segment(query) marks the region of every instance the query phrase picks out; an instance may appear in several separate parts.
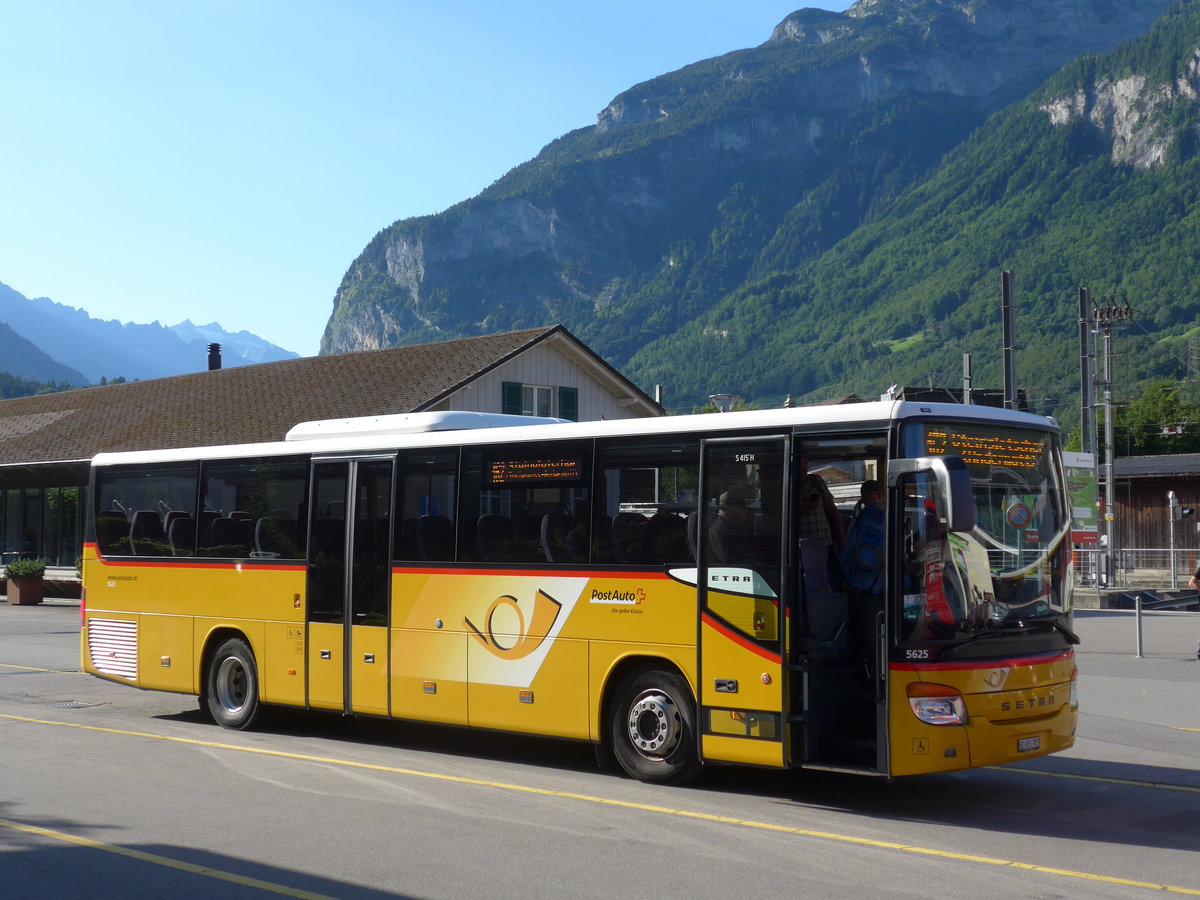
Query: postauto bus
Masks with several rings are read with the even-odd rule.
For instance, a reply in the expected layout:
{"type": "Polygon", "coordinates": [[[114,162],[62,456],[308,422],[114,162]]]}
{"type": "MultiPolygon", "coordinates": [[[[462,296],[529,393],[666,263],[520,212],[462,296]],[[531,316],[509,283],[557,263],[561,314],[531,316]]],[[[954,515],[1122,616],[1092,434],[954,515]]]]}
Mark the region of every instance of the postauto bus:
{"type": "Polygon", "coordinates": [[[587,423],[455,412],[302,423],[283,442],[97,455],[92,467],[81,650],[85,671],[132,687],[192,694],[219,725],[240,730],[257,726],[272,707],[295,707],[586,741],[644,782],[680,782],[715,763],[847,771],[886,777],[972,768],[1043,756],[1072,746],[1077,714],[1068,513],[1057,429],[1047,418],[981,406],[882,402],[587,423]],[[880,581],[873,592],[851,588],[838,552],[866,481],[879,482],[886,496],[880,581]],[[809,531],[816,508],[826,517],[827,535],[809,531]]]}

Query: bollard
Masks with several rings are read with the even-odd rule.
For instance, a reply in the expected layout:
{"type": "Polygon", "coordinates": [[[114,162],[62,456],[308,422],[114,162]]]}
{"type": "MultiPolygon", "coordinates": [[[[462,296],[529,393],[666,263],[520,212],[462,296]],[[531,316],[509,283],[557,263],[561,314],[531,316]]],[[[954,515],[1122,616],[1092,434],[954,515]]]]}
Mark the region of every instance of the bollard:
{"type": "Polygon", "coordinates": [[[1136,622],[1136,658],[1143,658],[1143,638],[1142,621],[1143,599],[1142,594],[1138,593],[1135,598],[1136,622]]]}

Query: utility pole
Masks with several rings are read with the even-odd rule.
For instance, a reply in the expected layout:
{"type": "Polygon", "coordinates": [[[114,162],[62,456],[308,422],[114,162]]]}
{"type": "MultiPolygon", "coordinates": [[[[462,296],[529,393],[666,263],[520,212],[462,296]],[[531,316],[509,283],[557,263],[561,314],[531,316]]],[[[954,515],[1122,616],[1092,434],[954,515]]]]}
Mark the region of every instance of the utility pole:
{"type": "Polygon", "coordinates": [[[1004,409],[1018,409],[1016,379],[1015,316],[1013,300],[1013,273],[1005,269],[1002,273],[1002,315],[1003,337],[1004,409]]]}
{"type": "Polygon", "coordinates": [[[1082,286],[1078,292],[1079,314],[1080,368],[1081,400],[1081,451],[1085,453],[1095,453],[1094,414],[1094,378],[1092,334],[1092,311],[1093,307],[1090,289],[1082,286]]]}
{"type": "Polygon", "coordinates": [[[1103,553],[1103,574],[1110,580],[1114,572],[1113,557],[1116,545],[1116,535],[1114,508],[1114,464],[1113,367],[1113,331],[1132,324],[1135,312],[1130,306],[1126,298],[1123,306],[1117,304],[1115,297],[1106,299],[1108,306],[1097,306],[1093,311],[1093,319],[1098,329],[1104,333],[1104,348],[1103,400],[1105,412],[1105,449],[1104,472],[1105,497],[1104,526],[1105,547],[1103,553]]]}

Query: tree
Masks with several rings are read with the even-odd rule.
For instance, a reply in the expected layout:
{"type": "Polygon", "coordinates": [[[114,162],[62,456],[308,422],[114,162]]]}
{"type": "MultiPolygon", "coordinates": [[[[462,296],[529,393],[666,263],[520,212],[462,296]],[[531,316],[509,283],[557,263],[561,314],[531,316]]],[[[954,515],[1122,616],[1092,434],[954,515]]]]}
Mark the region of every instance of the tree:
{"type": "Polygon", "coordinates": [[[1151,383],[1141,397],[1116,410],[1114,415],[1115,451],[1116,455],[1159,455],[1175,453],[1200,452],[1200,406],[1183,404],[1180,395],[1180,385],[1169,379],[1161,379],[1151,383]]]}

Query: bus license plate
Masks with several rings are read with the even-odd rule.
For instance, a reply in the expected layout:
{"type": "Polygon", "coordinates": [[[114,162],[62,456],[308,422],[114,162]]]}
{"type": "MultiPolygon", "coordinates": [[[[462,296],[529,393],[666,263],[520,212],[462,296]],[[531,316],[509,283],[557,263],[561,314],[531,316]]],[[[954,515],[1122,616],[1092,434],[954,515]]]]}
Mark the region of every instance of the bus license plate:
{"type": "Polygon", "coordinates": [[[1018,739],[1018,752],[1023,753],[1033,751],[1040,749],[1040,736],[1036,736],[1018,739]]]}

